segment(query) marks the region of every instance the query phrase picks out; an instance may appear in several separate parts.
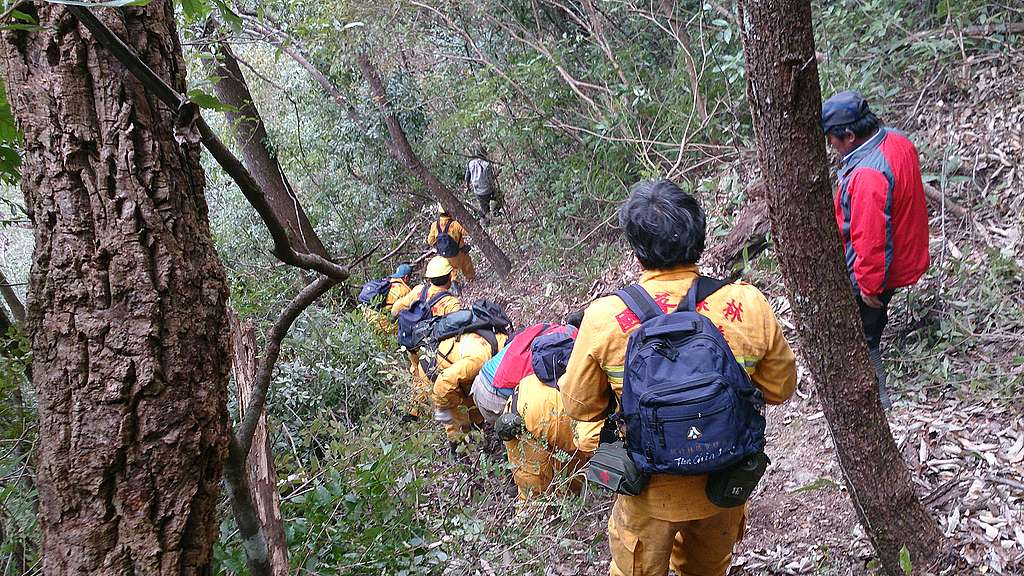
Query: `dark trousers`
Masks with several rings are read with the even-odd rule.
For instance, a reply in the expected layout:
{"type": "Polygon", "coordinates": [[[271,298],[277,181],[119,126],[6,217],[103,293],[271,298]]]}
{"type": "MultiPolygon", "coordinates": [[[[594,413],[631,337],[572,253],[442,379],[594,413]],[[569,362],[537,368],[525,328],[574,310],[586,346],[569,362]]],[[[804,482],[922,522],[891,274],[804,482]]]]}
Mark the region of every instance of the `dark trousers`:
{"type": "Polygon", "coordinates": [[[894,294],[894,290],[887,290],[878,297],[882,303],[882,308],[874,308],[867,305],[858,293],[856,298],[863,325],[865,337],[868,345],[869,350],[880,349],[881,338],[888,321],[888,306],[894,294]]]}
{"type": "Polygon", "coordinates": [[[493,193],[485,195],[477,195],[478,201],[481,207],[482,214],[486,215],[490,213],[491,203],[494,197],[493,193]]]}

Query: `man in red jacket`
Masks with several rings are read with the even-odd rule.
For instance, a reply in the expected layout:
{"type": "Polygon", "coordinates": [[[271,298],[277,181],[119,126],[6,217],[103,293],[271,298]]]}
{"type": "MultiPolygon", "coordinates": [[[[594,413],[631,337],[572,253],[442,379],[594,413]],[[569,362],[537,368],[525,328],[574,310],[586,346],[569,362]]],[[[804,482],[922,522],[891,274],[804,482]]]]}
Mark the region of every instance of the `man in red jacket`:
{"type": "Polygon", "coordinates": [[[887,307],[895,289],[915,284],[929,267],[928,218],[917,150],[901,132],[883,127],[860,93],[846,90],[834,95],[822,105],[822,125],[831,146],[842,157],[835,203],[835,211],[850,277],[862,318],[870,356],[878,377],[882,404],[888,408],[891,404],[886,389],[880,349],[881,337],[887,321],[887,307]]]}

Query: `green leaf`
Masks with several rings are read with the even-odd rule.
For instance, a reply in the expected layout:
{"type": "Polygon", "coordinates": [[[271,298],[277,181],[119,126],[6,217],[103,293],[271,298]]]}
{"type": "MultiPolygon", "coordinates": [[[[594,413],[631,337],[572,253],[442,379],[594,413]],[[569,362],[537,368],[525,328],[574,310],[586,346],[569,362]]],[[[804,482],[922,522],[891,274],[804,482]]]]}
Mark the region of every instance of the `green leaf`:
{"type": "Polygon", "coordinates": [[[212,0],[217,7],[222,17],[232,28],[237,33],[242,32],[242,18],[229,7],[224,0],[212,0]]]}
{"type": "Polygon", "coordinates": [[[21,159],[18,149],[22,139],[21,135],[17,128],[14,118],[7,100],[3,81],[0,78],[0,182],[15,183],[21,178],[19,170],[21,159]]]}
{"type": "Polygon", "coordinates": [[[213,7],[208,0],[180,0],[184,16],[186,21],[191,23],[205,19],[211,12],[213,7]]]}
{"type": "Polygon", "coordinates": [[[200,89],[194,89],[187,92],[189,99],[194,103],[202,108],[223,112],[230,111],[236,111],[237,109],[220,101],[214,96],[200,89]]]}
{"type": "Polygon", "coordinates": [[[903,572],[906,576],[910,576],[912,573],[912,566],[909,549],[904,545],[901,549],[899,553],[899,563],[901,568],[903,572]]]}
{"type": "Polygon", "coordinates": [[[9,13],[11,17],[17,20],[31,24],[36,24],[38,23],[35,18],[30,15],[17,10],[13,10],[9,13]]]}
{"type": "Polygon", "coordinates": [[[822,477],[808,484],[791,491],[790,494],[795,494],[814,491],[826,488],[839,488],[839,484],[832,480],[831,479],[822,477]]]}

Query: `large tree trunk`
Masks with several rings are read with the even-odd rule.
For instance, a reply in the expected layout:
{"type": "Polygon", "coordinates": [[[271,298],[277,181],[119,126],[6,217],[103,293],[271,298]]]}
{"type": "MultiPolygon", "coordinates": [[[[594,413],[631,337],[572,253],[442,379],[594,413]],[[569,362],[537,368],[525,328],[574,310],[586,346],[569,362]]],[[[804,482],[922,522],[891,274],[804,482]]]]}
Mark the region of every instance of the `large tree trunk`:
{"type": "MultiPolygon", "coordinates": [[[[198,147],[177,145],[173,129],[175,112],[159,102],[61,5],[31,2],[20,9],[38,16],[41,31],[4,30],[0,36],[0,53],[12,109],[25,138],[22,188],[36,235],[29,290],[27,327],[33,349],[33,382],[39,402],[38,484],[40,493],[43,569],[46,574],[208,574],[218,526],[216,512],[222,467],[228,444],[226,398],[229,365],[225,277],[212,243],[198,147]]],[[[185,91],[185,69],[170,0],[157,0],[145,7],[97,11],[99,17],[136,48],[142,59],[179,92],[185,91]]]]}
{"type": "Polygon", "coordinates": [[[310,253],[329,258],[327,251],[311,225],[277,159],[268,149],[268,136],[261,116],[255,105],[236,58],[226,42],[218,40],[215,44],[216,60],[215,71],[219,79],[215,86],[216,94],[222,102],[237,109],[226,113],[242,155],[245,166],[260,185],[272,208],[286,228],[292,244],[296,251],[310,253]]]}
{"type": "Polygon", "coordinates": [[[365,52],[359,52],[355,58],[364,78],[369,84],[371,92],[383,117],[394,145],[388,148],[399,162],[427,187],[447,212],[463,225],[500,277],[507,277],[511,270],[511,260],[497,245],[472,214],[457,198],[454,192],[439,179],[423,164],[409,142],[397,117],[389,106],[386,90],[376,68],[365,52]]]}
{"type": "Polygon", "coordinates": [[[831,188],[823,136],[819,127],[821,101],[809,0],[744,0],[742,17],[749,95],[761,168],[765,181],[770,221],[784,280],[796,318],[802,354],[812,373],[856,511],[888,574],[900,574],[899,551],[906,545],[915,567],[926,571],[943,558],[946,548],[937,524],[918,499],[907,470],[896,447],[880,403],[876,378],[869,361],[862,328],[842,256],[830,200],[831,188]]]}
{"type": "MultiPolygon", "coordinates": [[[[277,487],[277,476],[269,441],[266,413],[264,408],[260,413],[245,467],[248,474],[248,485],[250,500],[260,524],[267,552],[266,573],[275,576],[288,576],[288,567],[287,547],[280,508],[280,497],[277,487]]],[[[239,410],[239,420],[243,420],[250,409],[249,402],[256,384],[259,356],[257,352],[255,329],[251,321],[243,323],[233,314],[231,318],[232,346],[232,372],[234,376],[239,410]]]]}

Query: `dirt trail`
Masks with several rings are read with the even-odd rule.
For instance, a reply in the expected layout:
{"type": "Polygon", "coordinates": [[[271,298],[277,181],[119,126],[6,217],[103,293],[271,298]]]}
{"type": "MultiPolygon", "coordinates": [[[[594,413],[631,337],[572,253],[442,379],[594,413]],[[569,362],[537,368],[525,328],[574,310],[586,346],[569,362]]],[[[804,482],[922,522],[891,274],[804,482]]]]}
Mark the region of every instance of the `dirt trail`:
{"type": "MultiPolygon", "coordinates": [[[[957,298],[956,285],[975,283],[971,276],[986,271],[966,267],[960,279],[933,272],[950,257],[984,263],[980,255],[992,250],[1024,264],[1021,212],[1024,208],[1024,173],[1017,168],[1024,160],[1024,142],[1019,124],[1024,115],[1019,73],[1024,55],[1013,53],[991,60],[970,63],[937,89],[909,90],[890,104],[889,123],[911,131],[925,156],[924,171],[939,184],[950,181],[945,191],[950,199],[970,208],[970,223],[959,222],[936,210],[932,214],[933,274],[907,297],[896,300],[887,337],[889,357],[899,357],[906,337],[935,318],[918,318],[909,303],[913,298],[932,299],[940,308],[944,299],[957,298]],[[980,188],[994,196],[983,202],[972,190],[980,188]]],[[[984,397],[967,384],[920,388],[911,369],[908,383],[892,377],[896,406],[888,415],[893,434],[920,494],[955,548],[972,567],[949,573],[1024,575],[1024,427],[1019,409],[984,397]]],[[[813,392],[809,376],[801,372],[797,395],[788,404],[768,409],[768,451],[773,462],[750,506],[746,537],[737,548],[731,575],[793,574],[873,575],[873,551],[854,514],[825,420],[813,392]]],[[[465,288],[464,302],[485,296],[500,302],[523,324],[556,320],[586,304],[594,296],[638,279],[639,269],[624,248],[620,265],[606,271],[598,280],[567,295],[567,280],[555,274],[526,278],[519,274],[501,283],[489,272],[486,262],[479,262],[480,279],[465,288]]],[[[607,574],[608,548],[602,539],[611,499],[605,495],[594,495],[575,525],[565,527],[564,537],[582,542],[597,542],[594,556],[586,559],[553,547],[544,574],[607,574]]],[[[1011,361],[1021,350],[1017,327],[1009,325],[992,334],[977,334],[977,344],[963,356],[950,356],[942,361],[950,365],[1001,362],[1003,373],[1019,377],[1024,365],[1011,361]]],[[[789,313],[778,277],[760,270],[750,280],[766,292],[786,323],[789,313]]],[[[497,524],[512,520],[508,511],[492,516],[497,524]]],[[[708,198],[706,203],[724,205],[718,198],[708,198]]],[[[483,505],[502,510],[498,501],[483,505]]]]}

